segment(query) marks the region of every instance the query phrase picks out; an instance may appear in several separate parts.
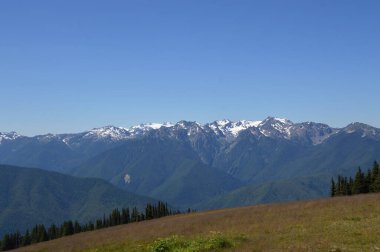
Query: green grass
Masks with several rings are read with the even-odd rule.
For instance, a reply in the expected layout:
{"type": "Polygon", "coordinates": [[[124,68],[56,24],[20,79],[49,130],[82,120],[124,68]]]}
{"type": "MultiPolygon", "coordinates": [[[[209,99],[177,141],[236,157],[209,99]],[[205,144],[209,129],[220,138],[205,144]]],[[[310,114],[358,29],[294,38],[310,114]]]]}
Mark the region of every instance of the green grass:
{"type": "Polygon", "coordinates": [[[112,252],[117,251],[128,252],[183,251],[251,251],[276,252],[280,251],[297,252],[309,251],[334,252],[380,251],[380,194],[369,194],[349,197],[340,197],[309,201],[280,204],[261,205],[231,209],[225,209],[172,216],[154,220],[117,226],[96,231],[83,233],[26,247],[18,251],[91,252],[112,252]]]}
{"type": "Polygon", "coordinates": [[[112,244],[100,246],[95,248],[87,249],[83,250],[83,252],[97,252],[130,251],[153,252],[198,252],[215,251],[219,251],[235,247],[239,245],[248,239],[244,235],[228,236],[220,232],[215,231],[211,231],[208,235],[204,236],[199,235],[191,238],[184,237],[186,236],[175,235],[167,236],[169,237],[159,238],[146,244],[142,243],[137,243],[133,245],[121,244],[112,244]]]}
{"type": "Polygon", "coordinates": [[[244,240],[244,236],[238,237],[228,237],[224,235],[220,232],[212,232],[210,236],[206,237],[198,236],[193,239],[187,240],[184,237],[175,235],[165,238],[161,238],[153,242],[153,244],[148,246],[148,251],[153,252],[197,252],[223,249],[235,247],[239,243],[244,240]]]}

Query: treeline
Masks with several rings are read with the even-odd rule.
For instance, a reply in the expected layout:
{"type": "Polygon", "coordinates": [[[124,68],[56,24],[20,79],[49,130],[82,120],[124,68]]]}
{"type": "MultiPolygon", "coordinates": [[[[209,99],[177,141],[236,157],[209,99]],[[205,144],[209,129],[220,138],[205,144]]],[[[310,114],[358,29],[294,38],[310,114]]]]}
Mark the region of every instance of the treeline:
{"type": "Polygon", "coordinates": [[[132,222],[136,222],[153,219],[181,213],[178,211],[174,211],[170,209],[166,203],[160,201],[156,204],[147,204],[145,208],[145,212],[141,212],[135,207],[131,209],[127,208],[115,209],[107,216],[105,215],[94,222],[91,221],[82,225],[77,221],[71,221],[71,220],[63,222],[60,226],[53,224],[47,228],[41,224],[37,225],[30,230],[32,231],[26,230],[23,235],[18,231],[14,233],[5,234],[0,242],[0,251],[4,251],[14,249],[32,244],[55,239],[65,236],[73,235],[74,234],[89,231],[105,228],[122,224],[127,224],[132,222]]]}
{"type": "Polygon", "coordinates": [[[337,196],[350,195],[366,193],[375,192],[380,192],[380,182],[379,165],[376,160],[373,165],[372,169],[368,169],[366,173],[362,171],[360,167],[358,169],[356,173],[354,178],[350,177],[349,178],[341,176],[338,176],[336,183],[332,178],[330,192],[332,197],[337,196]]]}

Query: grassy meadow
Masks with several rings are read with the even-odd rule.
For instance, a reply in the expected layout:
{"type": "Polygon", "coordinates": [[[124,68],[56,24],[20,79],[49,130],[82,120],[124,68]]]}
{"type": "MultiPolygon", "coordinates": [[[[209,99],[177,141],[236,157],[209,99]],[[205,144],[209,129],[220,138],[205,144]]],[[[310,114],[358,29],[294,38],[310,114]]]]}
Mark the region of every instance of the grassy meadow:
{"type": "Polygon", "coordinates": [[[225,209],[172,216],[154,220],[117,226],[110,228],[83,233],[22,248],[16,251],[81,251],[86,252],[117,251],[229,251],[370,251],[380,251],[380,193],[347,197],[340,197],[316,200],[278,204],[261,205],[230,209],[225,209]]]}

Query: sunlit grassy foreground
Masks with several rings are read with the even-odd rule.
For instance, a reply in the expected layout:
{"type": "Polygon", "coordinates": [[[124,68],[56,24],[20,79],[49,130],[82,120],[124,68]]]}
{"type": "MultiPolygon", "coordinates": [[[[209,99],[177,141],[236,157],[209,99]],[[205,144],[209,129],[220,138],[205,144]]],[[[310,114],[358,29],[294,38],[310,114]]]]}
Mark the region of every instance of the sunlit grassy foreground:
{"type": "Polygon", "coordinates": [[[47,242],[24,248],[20,251],[132,251],[380,251],[380,194],[372,194],[349,197],[341,197],[312,201],[253,206],[233,209],[227,209],[173,216],[155,220],[118,226],[102,230],[84,233],[47,242]]]}
{"type": "Polygon", "coordinates": [[[233,236],[228,237],[224,235],[220,232],[212,232],[208,235],[198,236],[191,238],[187,238],[183,236],[174,235],[164,238],[159,238],[152,242],[146,245],[136,244],[136,246],[124,244],[116,244],[101,246],[95,248],[84,250],[89,252],[112,251],[135,251],[158,252],[167,252],[171,251],[176,252],[190,252],[213,251],[225,249],[231,249],[239,245],[247,239],[243,236],[233,236]]]}

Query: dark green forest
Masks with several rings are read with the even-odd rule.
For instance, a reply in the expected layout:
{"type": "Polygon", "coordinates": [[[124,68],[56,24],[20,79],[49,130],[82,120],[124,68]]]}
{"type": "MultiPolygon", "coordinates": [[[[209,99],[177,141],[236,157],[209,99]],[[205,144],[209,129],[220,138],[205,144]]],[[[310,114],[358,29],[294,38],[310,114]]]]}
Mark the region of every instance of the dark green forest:
{"type": "MultiPolygon", "coordinates": [[[[95,230],[114,226],[158,218],[181,213],[178,210],[174,211],[165,203],[160,201],[156,204],[147,204],[145,208],[145,212],[138,211],[137,207],[130,208],[114,209],[107,217],[104,213],[103,217],[98,219],[94,222],[91,221],[87,223],[82,224],[77,221],[65,221],[60,226],[53,224],[49,227],[46,227],[42,224],[35,225],[31,230],[27,230],[22,234],[18,231],[13,233],[5,234],[0,242],[0,251],[5,251],[41,242],[55,239],[66,236],[72,235],[78,233],[95,230]]],[[[188,212],[193,211],[189,209],[188,212]]]]}
{"type": "Polygon", "coordinates": [[[354,177],[355,178],[349,177],[338,176],[337,181],[332,178],[330,191],[331,197],[339,196],[360,194],[365,193],[380,192],[380,182],[379,165],[377,161],[374,161],[372,168],[367,170],[366,172],[363,172],[361,168],[359,167],[354,177]]]}

